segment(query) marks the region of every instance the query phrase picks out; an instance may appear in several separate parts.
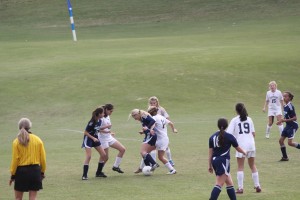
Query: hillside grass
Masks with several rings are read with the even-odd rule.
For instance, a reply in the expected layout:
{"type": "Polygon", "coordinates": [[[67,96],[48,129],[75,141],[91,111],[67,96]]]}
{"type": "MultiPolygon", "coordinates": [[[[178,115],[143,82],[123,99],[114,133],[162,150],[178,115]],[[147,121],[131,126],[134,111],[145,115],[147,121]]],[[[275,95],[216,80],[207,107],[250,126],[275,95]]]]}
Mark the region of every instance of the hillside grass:
{"type": "MultiPolygon", "coordinates": [[[[208,199],[214,183],[214,175],[207,174],[207,142],[209,137],[216,129],[216,121],[220,117],[231,119],[234,115],[234,105],[238,102],[244,102],[255,124],[256,131],[257,161],[263,192],[259,194],[254,193],[250,170],[246,168],[245,193],[238,199],[298,199],[300,194],[297,188],[299,157],[299,152],[289,146],[287,150],[291,160],[285,163],[276,162],[281,158],[279,146],[277,126],[273,126],[271,138],[267,141],[264,137],[267,116],[262,111],[268,82],[276,79],[280,90],[291,90],[295,95],[294,104],[297,110],[300,101],[298,97],[300,93],[299,79],[300,75],[299,1],[234,1],[198,1],[194,0],[134,1],[101,1],[91,0],[89,4],[82,1],[72,1],[78,41],[72,41],[66,4],[64,1],[24,0],[0,0],[0,144],[0,199],[13,199],[13,188],[8,186],[11,144],[17,133],[17,122],[22,117],[29,117],[33,123],[32,131],[42,138],[46,147],[48,168],[43,190],[39,193],[39,199],[62,199],[66,200],[87,198],[92,199],[208,199]],[[165,176],[166,171],[162,165],[151,178],[132,174],[140,162],[139,149],[141,137],[136,134],[140,127],[138,123],[128,119],[129,112],[134,108],[146,109],[147,99],[154,95],[158,97],[162,106],[166,108],[180,133],[176,135],[170,134],[171,147],[178,174],[174,176],[165,176]],[[93,177],[97,161],[96,151],[93,155],[89,174],[90,180],[86,182],[80,181],[85,150],[80,149],[83,135],[79,132],[84,130],[94,108],[109,101],[116,107],[112,117],[113,128],[121,142],[126,146],[127,151],[121,166],[126,173],[122,175],[110,171],[117,151],[111,150],[111,156],[105,168],[108,178],[100,180],[93,177]]],[[[231,162],[232,166],[232,175],[235,181],[236,163],[234,157],[231,162]]],[[[220,199],[227,199],[226,191],[223,189],[220,199]]],[[[300,141],[298,134],[294,140],[300,141]]]]}

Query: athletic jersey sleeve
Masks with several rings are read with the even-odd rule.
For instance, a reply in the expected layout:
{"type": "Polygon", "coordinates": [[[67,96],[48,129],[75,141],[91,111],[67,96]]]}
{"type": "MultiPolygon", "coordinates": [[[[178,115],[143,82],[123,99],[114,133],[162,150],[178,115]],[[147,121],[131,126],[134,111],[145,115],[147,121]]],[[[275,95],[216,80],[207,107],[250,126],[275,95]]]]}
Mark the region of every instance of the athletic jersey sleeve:
{"type": "Polygon", "coordinates": [[[90,122],[88,123],[85,130],[89,133],[92,133],[94,129],[94,123],[92,121],[88,121],[90,122]]]}
{"type": "Polygon", "coordinates": [[[235,132],[235,121],[236,121],[234,117],[230,122],[228,127],[226,131],[227,133],[232,134],[235,138],[237,136],[235,132]]]}
{"type": "Polygon", "coordinates": [[[236,139],[233,135],[230,135],[230,139],[232,146],[236,148],[236,147],[240,146],[239,145],[236,139]]]}
{"type": "Polygon", "coordinates": [[[255,131],[254,124],[251,118],[249,116],[248,118],[250,125],[250,133],[256,132],[255,131]]]}

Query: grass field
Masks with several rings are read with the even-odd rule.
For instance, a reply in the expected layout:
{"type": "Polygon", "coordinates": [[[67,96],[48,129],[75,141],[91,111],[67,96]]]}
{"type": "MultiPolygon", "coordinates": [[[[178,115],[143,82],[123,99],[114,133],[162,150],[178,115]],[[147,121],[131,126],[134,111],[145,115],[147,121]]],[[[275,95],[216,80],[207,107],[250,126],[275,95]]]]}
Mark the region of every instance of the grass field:
{"type": "MultiPolygon", "coordinates": [[[[22,117],[29,117],[33,123],[32,131],[41,137],[45,144],[47,155],[47,168],[44,188],[37,197],[44,200],[107,199],[137,200],[150,199],[180,200],[185,199],[208,199],[216,177],[207,172],[208,137],[217,129],[216,122],[219,117],[231,118],[235,116],[234,105],[238,102],[244,102],[254,122],[256,130],[257,162],[263,191],[259,194],[254,193],[250,170],[246,167],[245,192],[237,199],[258,200],[295,200],[300,198],[300,192],[298,188],[300,155],[298,149],[286,148],[291,161],[283,163],[278,162],[281,156],[278,141],[279,135],[276,125],[272,129],[272,134],[270,140],[264,139],[267,116],[262,110],[269,80],[276,80],[281,91],[290,90],[295,94],[294,105],[298,113],[300,108],[300,88],[299,84],[300,70],[300,29],[299,24],[300,2],[285,0],[222,1],[216,0],[154,0],[102,1],[90,0],[89,3],[77,0],[72,1],[78,42],[72,41],[67,8],[65,1],[25,0],[0,0],[0,185],[0,199],[13,199],[13,187],[8,186],[11,155],[11,142],[16,137],[18,120],[22,117]],[[140,161],[139,151],[141,138],[137,132],[140,128],[139,124],[132,119],[128,121],[128,114],[134,108],[146,109],[147,98],[154,95],[158,97],[162,106],[166,108],[179,131],[176,135],[170,133],[170,145],[178,174],[167,177],[165,167],[160,167],[152,177],[133,174],[140,161]],[[126,174],[119,175],[111,170],[116,151],[110,150],[110,158],[104,170],[109,177],[105,179],[95,179],[94,175],[97,162],[96,152],[93,152],[88,181],[81,181],[84,150],[80,148],[83,136],[80,132],[84,130],[94,108],[109,101],[116,106],[111,118],[116,136],[128,148],[121,166],[126,174]]],[[[236,186],[236,161],[231,159],[231,170],[236,186]]],[[[229,199],[224,188],[219,199],[229,199]]],[[[294,140],[300,141],[299,133],[294,140]]]]}

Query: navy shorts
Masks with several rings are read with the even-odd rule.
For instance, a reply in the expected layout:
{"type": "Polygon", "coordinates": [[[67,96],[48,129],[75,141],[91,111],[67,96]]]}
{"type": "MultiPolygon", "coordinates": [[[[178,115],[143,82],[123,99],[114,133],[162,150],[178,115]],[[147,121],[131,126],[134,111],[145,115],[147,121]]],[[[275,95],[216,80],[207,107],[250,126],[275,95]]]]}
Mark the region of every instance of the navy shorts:
{"type": "Polygon", "coordinates": [[[222,157],[213,157],[212,161],[212,165],[215,172],[216,176],[220,176],[224,174],[229,175],[230,171],[230,160],[222,157]]]}
{"type": "Polygon", "coordinates": [[[283,131],[282,130],[281,136],[286,137],[289,139],[293,139],[298,128],[299,127],[287,126],[286,126],[283,131]]]}
{"type": "Polygon", "coordinates": [[[38,165],[28,165],[26,166],[18,166],[16,172],[15,176],[15,180],[14,189],[17,191],[24,192],[33,191],[37,191],[44,188],[42,186],[41,167],[38,165]]]}
{"type": "MultiPolygon", "coordinates": [[[[100,141],[96,142],[95,142],[87,136],[85,135],[83,140],[82,147],[83,148],[88,148],[97,147],[101,145],[100,141]]],[[[95,136],[93,136],[97,138],[99,137],[95,136]]]]}
{"type": "Polygon", "coordinates": [[[151,146],[155,146],[157,139],[157,135],[150,135],[146,137],[145,137],[143,141],[143,143],[149,144],[151,146]]]}

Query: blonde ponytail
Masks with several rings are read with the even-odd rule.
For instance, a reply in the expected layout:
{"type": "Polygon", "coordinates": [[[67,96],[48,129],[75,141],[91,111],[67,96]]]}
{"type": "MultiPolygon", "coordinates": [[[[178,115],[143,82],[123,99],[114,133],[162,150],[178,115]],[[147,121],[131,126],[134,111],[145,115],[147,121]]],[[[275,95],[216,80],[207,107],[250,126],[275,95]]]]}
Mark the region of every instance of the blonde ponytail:
{"type": "Polygon", "coordinates": [[[21,129],[17,136],[19,143],[24,146],[27,146],[29,142],[29,133],[23,128],[21,128],[21,129]]]}

